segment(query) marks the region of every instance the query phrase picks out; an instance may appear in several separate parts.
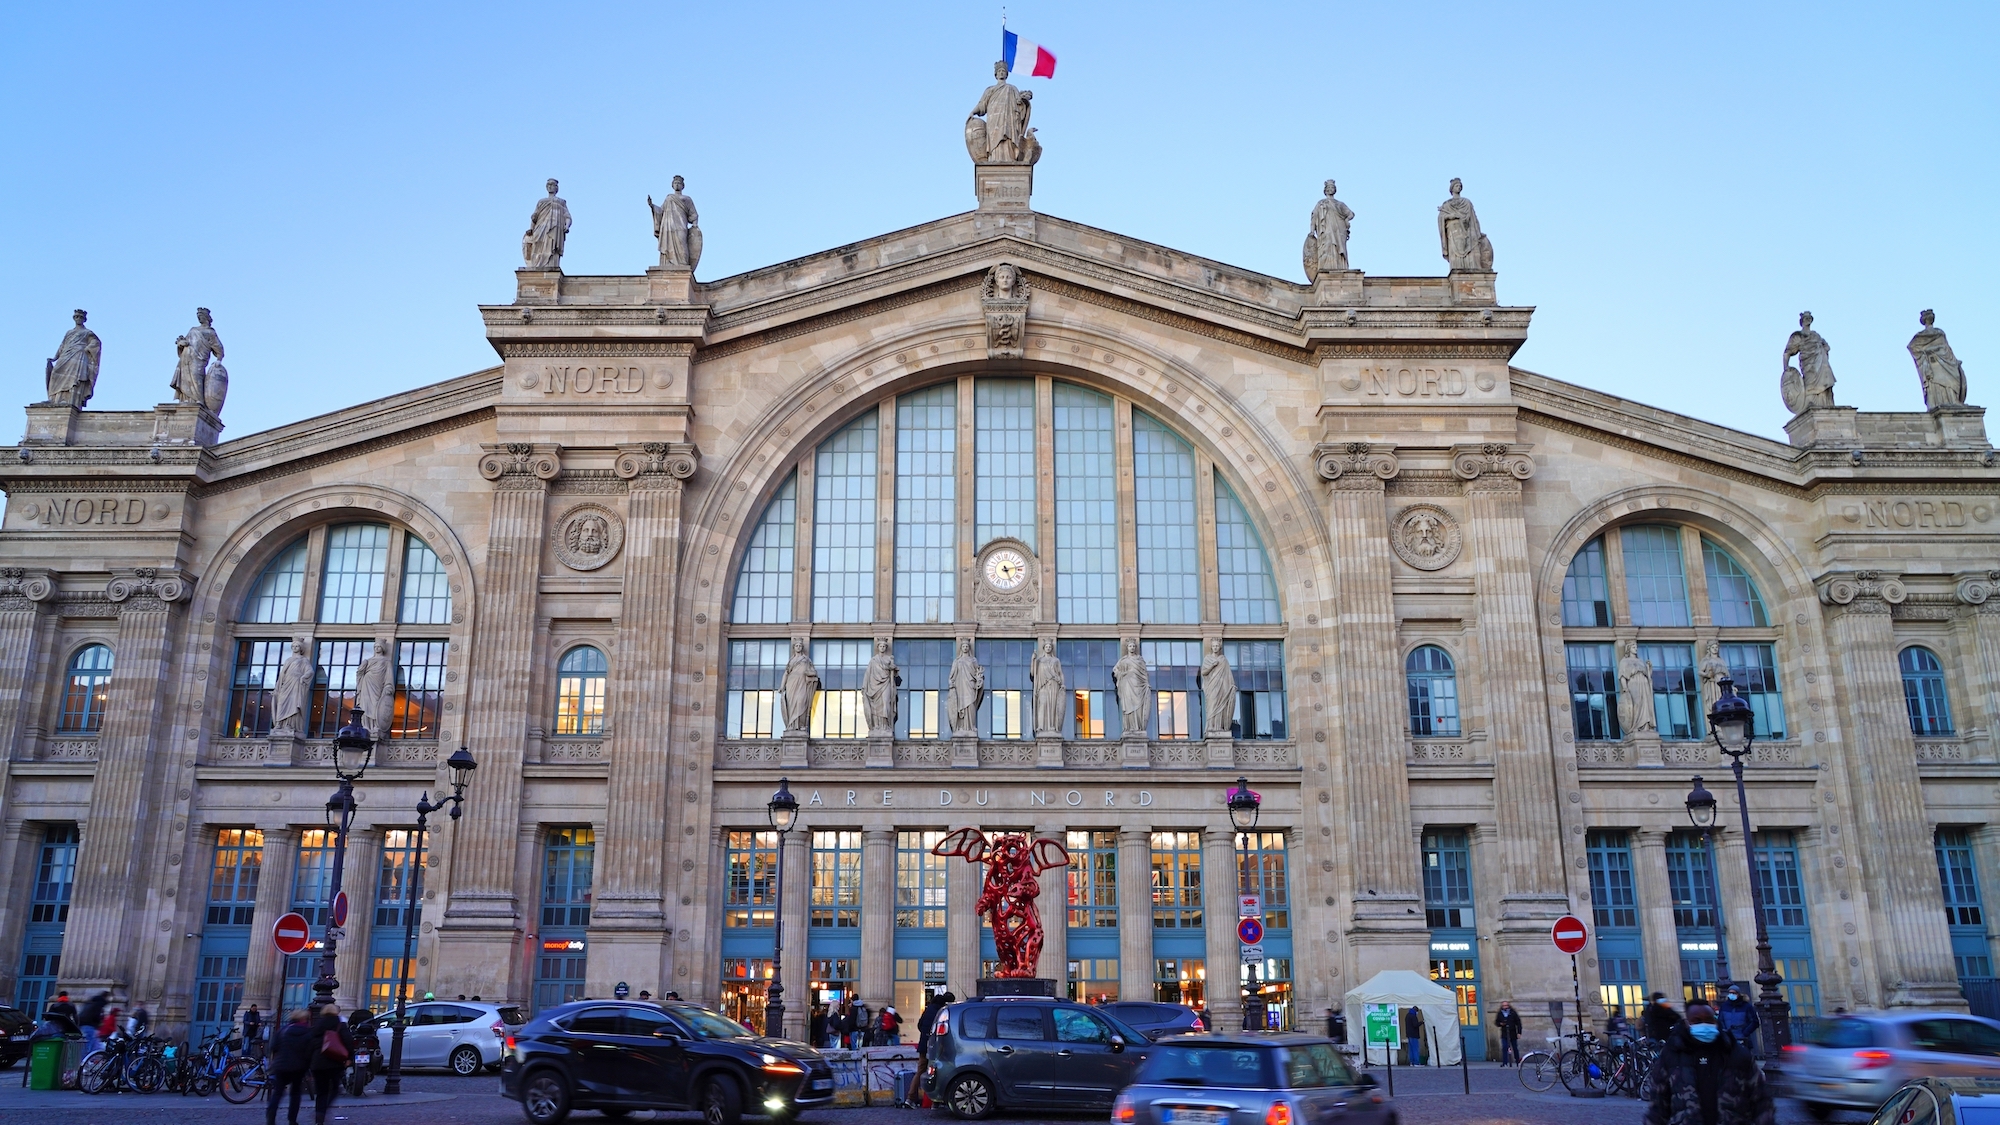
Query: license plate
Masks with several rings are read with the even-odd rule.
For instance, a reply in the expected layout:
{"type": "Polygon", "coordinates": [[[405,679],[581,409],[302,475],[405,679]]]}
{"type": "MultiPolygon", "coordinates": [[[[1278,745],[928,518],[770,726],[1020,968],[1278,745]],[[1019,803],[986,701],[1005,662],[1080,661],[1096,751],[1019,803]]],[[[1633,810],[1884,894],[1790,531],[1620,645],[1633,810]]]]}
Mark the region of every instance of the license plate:
{"type": "Polygon", "coordinates": [[[1165,1125],[1225,1125],[1230,1115],[1226,1110],[1180,1108],[1169,1107],[1162,1110],[1162,1120],[1165,1125]]]}
{"type": "Polygon", "coordinates": [[[830,1090],[833,1084],[831,1079],[816,1079],[811,1084],[812,1090],[830,1090]]]}
{"type": "Polygon", "coordinates": [[[355,1061],[356,1065],[364,1066],[369,1065],[371,1058],[370,1054],[364,1053],[356,1054],[355,1061]]]}

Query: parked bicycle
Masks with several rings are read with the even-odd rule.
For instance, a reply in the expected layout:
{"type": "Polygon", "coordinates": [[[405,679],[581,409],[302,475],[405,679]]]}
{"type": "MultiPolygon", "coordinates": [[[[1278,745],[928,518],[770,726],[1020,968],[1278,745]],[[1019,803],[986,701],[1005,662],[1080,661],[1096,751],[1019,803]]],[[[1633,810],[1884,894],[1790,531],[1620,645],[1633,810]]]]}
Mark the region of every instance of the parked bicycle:
{"type": "Polygon", "coordinates": [[[247,1056],[239,1055],[230,1060],[220,1078],[219,1089],[225,1099],[233,1104],[245,1104],[259,1097],[273,1079],[268,1065],[268,1056],[252,1060],[247,1056]]]}

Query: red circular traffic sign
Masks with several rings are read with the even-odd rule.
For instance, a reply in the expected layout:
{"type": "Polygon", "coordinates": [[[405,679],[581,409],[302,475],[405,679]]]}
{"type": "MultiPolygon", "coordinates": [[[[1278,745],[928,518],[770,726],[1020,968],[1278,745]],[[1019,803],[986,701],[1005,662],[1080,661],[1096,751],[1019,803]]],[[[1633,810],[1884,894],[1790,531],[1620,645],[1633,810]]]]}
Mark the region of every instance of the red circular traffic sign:
{"type": "Polygon", "coordinates": [[[278,950],[285,955],[295,955],[303,951],[310,942],[307,918],[296,912],[289,912],[279,917],[274,924],[273,931],[274,942],[278,950]]]}
{"type": "Polygon", "coordinates": [[[1237,929],[1237,933],[1241,942],[1248,945],[1254,945],[1261,941],[1264,934],[1264,927],[1259,919],[1251,917],[1241,918],[1237,929]]]}
{"type": "Polygon", "coordinates": [[[334,895],[331,906],[331,924],[336,927],[345,927],[349,911],[349,899],[347,894],[344,890],[334,895]]]}
{"type": "Polygon", "coordinates": [[[1573,955],[1582,951],[1587,943],[1588,932],[1584,922],[1573,915],[1565,915],[1556,921],[1552,928],[1552,940],[1560,952],[1573,955]]]}

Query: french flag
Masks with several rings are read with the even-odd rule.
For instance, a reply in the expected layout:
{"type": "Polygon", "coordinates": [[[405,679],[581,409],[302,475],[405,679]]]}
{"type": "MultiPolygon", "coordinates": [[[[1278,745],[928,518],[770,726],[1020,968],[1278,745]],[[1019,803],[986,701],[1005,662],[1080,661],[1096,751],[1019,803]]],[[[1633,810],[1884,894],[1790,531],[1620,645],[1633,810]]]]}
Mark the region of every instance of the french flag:
{"type": "Polygon", "coordinates": [[[1003,28],[1002,56],[1008,67],[1010,74],[1018,73],[1028,77],[1053,78],[1056,66],[1056,56],[1046,48],[1003,28]]]}

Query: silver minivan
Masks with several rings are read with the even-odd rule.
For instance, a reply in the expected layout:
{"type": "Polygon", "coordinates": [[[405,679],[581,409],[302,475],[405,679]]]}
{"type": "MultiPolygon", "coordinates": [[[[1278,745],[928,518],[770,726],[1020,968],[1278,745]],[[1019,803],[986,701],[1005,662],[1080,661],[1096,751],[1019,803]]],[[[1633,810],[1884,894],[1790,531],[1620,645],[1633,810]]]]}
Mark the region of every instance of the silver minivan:
{"type": "Polygon", "coordinates": [[[1850,1014],[1804,1022],[1796,1042],[1782,1050],[1781,1092],[1799,1100],[1812,1116],[1822,1120],[1839,1108],[1872,1112],[1900,1087],[1917,1078],[2000,1078],[2000,1022],[1949,1011],[1850,1014]]]}
{"type": "MultiPolygon", "coordinates": [[[[484,1068],[497,1067],[504,1052],[506,1034],[526,1021],[518,1007],[466,1001],[428,1001],[407,1006],[402,1062],[406,1068],[446,1068],[461,1076],[474,1075],[484,1068]]],[[[391,1053],[393,1009],[377,1017],[375,1027],[380,1049],[380,1067],[386,1067],[391,1053]]]]}

